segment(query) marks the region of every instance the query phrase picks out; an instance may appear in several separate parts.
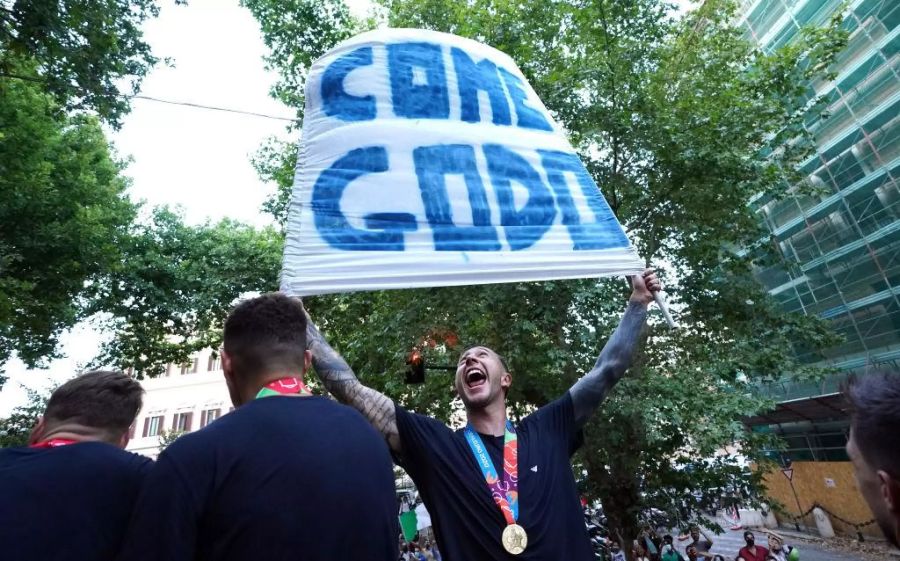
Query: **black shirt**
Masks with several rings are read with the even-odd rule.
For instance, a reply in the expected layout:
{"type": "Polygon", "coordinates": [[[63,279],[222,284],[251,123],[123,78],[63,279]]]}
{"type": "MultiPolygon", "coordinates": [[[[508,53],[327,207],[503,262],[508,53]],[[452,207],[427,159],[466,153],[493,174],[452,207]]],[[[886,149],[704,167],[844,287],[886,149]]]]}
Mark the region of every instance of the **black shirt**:
{"type": "Polygon", "coordinates": [[[152,463],[149,459],[101,442],[86,442],[51,448],[12,448],[0,450],[0,557],[5,561],[103,561],[115,559],[143,479],[152,463]]]}
{"type": "MultiPolygon", "coordinates": [[[[567,392],[565,396],[537,410],[516,425],[518,448],[519,506],[518,524],[528,533],[528,546],[522,554],[515,556],[503,550],[501,538],[506,522],[491,494],[466,440],[463,430],[453,431],[436,419],[408,412],[399,406],[395,407],[403,456],[397,459],[414,481],[430,514],[442,555],[446,561],[520,560],[547,560],[586,561],[593,558],[569,458],[582,443],[582,433],[575,423],[571,398],[567,392]]],[[[499,473],[502,474],[503,437],[480,435],[499,473]]]]}
{"type": "Polygon", "coordinates": [[[322,560],[396,561],[398,554],[398,513],[391,459],[385,441],[358,412],[324,397],[294,397],[276,396],[254,400],[198,431],[181,437],[166,449],[145,481],[120,559],[157,561],[322,560]]]}

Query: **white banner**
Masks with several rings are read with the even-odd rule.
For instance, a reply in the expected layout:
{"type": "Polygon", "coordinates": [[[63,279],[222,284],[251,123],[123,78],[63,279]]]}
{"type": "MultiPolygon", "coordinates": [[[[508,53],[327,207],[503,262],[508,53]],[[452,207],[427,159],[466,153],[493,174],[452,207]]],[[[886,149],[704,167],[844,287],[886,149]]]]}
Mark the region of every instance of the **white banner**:
{"type": "Polygon", "coordinates": [[[348,291],[577,278],[639,273],[644,267],[598,189],[563,133],[510,57],[491,47],[449,34],[413,29],[385,29],[362,34],[339,45],[312,65],[306,85],[306,107],[291,206],[282,275],[282,291],[299,296],[348,291]]]}

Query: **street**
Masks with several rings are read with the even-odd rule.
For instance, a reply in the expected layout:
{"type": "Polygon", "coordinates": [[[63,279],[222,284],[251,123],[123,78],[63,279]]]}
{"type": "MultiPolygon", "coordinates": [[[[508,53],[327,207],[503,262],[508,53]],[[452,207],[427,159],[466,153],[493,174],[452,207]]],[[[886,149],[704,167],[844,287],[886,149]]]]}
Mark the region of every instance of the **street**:
{"type": "MultiPolygon", "coordinates": [[[[707,531],[713,542],[712,553],[717,553],[723,555],[727,561],[733,561],[740,548],[744,546],[743,530],[729,530],[719,536],[707,531]]],[[[853,553],[843,553],[826,550],[804,542],[796,543],[800,553],[800,560],[805,561],[859,561],[860,557],[853,553]]],[[[766,546],[767,540],[763,531],[753,530],[758,544],[766,546]]],[[[786,537],[789,545],[795,545],[790,539],[786,537]]]]}

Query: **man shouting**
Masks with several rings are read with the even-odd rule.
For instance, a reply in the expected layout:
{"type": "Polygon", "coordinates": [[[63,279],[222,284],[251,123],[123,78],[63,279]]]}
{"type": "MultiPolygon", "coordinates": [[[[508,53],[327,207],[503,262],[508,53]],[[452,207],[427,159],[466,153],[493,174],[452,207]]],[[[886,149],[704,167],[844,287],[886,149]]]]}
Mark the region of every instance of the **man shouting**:
{"type": "Polygon", "coordinates": [[[501,355],[483,346],[470,347],[459,358],[454,385],[465,406],[468,425],[455,432],[436,419],[407,411],[382,394],[361,384],[343,359],[326,342],[312,322],[308,322],[308,344],[314,367],[326,387],[337,399],[358,409],[386,439],[398,462],[413,479],[431,516],[437,539],[447,561],[494,560],[590,560],[594,557],[585,526],[569,458],[582,443],[582,427],[627,369],[647,315],[647,306],[661,286],[652,269],[632,279],[633,291],[622,320],[600,354],[593,368],[561,397],[514,424],[507,417],[506,396],[513,379],[501,355]]]}

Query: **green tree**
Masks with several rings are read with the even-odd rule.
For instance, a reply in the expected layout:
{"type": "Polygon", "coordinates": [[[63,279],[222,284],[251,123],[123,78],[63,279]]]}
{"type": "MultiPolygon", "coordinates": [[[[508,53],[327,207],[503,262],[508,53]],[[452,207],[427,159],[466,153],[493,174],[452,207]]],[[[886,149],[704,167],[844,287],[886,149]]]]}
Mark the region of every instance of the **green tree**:
{"type": "Polygon", "coordinates": [[[142,80],[159,59],[153,55],[149,46],[143,39],[141,27],[145,21],[158,15],[159,9],[155,0],[92,0],[88,2],[73,0],[16,0],[0,4],[0,79],[14,77],[38,81],[65,110],[88,109],[117,127],[121,117],[130,109],[127,94],[137,93],[142,80]],[[18,57],[35,60],[36,66],[25,71],[14,62],[18,57]],[[124,92],[121,88],[126,80],[128,85],[124,92]]]}
{"type": "Polygon", "coordinates": [[[88,311],[104,315],[103,328],[113,334],[113,338],[104,344],[95,363],[123,368],[134,367],[139,374],[152,376],[162,373],[166,363],[183,364],[192,353],[205,348],[217,348],[220,343],[222,322],[233,303],[244,293],[277,290],[283,240],[281,234],[272,228],[257,229],[229,220],[195,226],[185,225],[181,215],[166,208],[157,208],[148,221],[136,224],[120,242],[121,258],[94,287],[88,311]]]}
{"type": "MultiPolygon", "coordinates": [[[[756,393],[756,384],[785,375],[816,376],[819,370],[796,362],[795,347],[815,348],[829,341],[829,331],[816,319],[783,312],[753,279],[753,268],[776,259],[747,201],[811,190],[794,169],[813,149],[801,121],[822,108],[808,85],[813,78],[828,78],[828,66],[847,40],[836,19],[823,29],[805,29],[800,40],[771,53],[759,52],[734,28],[735,2],[713,0],[682,16],[669,5],[650,0],[632,1],[384,0],[380,2],[390,26],[431,28],[481,40],[511,55],[570,137],[619,219],[648,262],[665,263],[674,309],[683,328],[672,333],[651,320],[645,346],[630,372],[592,422],[576,470],[584,476],[587,495],[602,499],[612,524],[628,539],[635,536],[640,515],[649,505],[679,515],[681,502],[696,490],[702,496],[688,508],[691,517],[729,490],[747,494],[758,479],[740,467],[734,454],[720,453],[726,445],[738,445],[746,458],[762,462],[763,437],[748,432],[739,420],[772,405],[756,393]]],[[[450,377],[432,375],[422,387],[408,387],[400,382],[404,359],[412,347],[420,347],[432,363],[448,362],[462,344],[485,343],[507,355],[515,380],[509,398],[520,413],[560,395],[588,367],[616,323],[627,291],[622,280],[554,282],[355,294],[312,298],[306,303],[326,333],[367,383],[419,410],[448,418],[451,408],[450,377]]],[[[306,62],[328,44],[312,50],[286,39],[295,25],[321,26],[338,39],[331,14],[341,10],[342,2],[304,2],[303,17],[270,6],[280,3],[261,0],[250,3],[272,52],[267,62],[283,76],[274,91],[302,114],[302,81],[293,57],[306,62]],[[307,9],[323,9],[322,22],[307,9]]],[[[262,175],[288,191],[295,152],[290,146],[269,145],[255,162],[262,175]]],[[[269,208],[282,220],[288,198],[283,192],[269,208]]]]}
{"type": "Polygon", "coordinates": [[[159,434],[159,440],[158,453],[162,453],[165,449],[183,435],[185,434],[185,431],[173,430],[162,430],[159,434]]]}
{"type": "MultiPolygon", "coordinates": [[[[30,367],[55,357],[59,334],[85,316],[85,297],[91,285],[118,260],[120,242],[135,214],[135,209],[125,194],[128,182],[121,174],[124,165],[115,158],[96,118],[85,115],[66,116],[51,96],[38,84],[27,81],[0,79],[0,366],[15,352],[30,367]]],[[[19,62],[18,68],[26,74],[34,68],[33,64],[19,62]]]]}
{"type": "Polygon", "coordinates": [[[32,431],[45,410],[51,391],[42,392],[26,389],[28,396],[28,402],[13,409],[9,416],[0,419],[0,448],[26,446],[32,431]]]}

